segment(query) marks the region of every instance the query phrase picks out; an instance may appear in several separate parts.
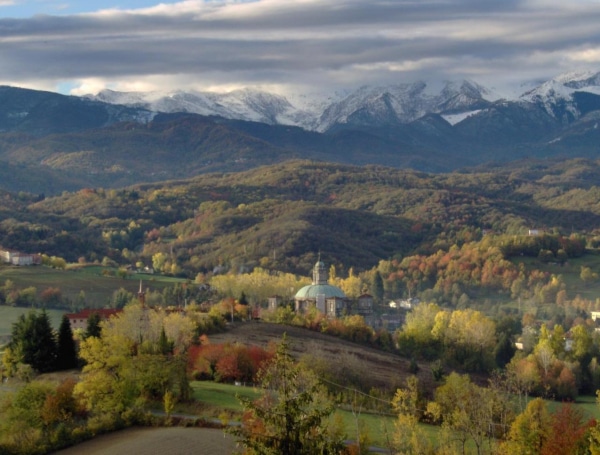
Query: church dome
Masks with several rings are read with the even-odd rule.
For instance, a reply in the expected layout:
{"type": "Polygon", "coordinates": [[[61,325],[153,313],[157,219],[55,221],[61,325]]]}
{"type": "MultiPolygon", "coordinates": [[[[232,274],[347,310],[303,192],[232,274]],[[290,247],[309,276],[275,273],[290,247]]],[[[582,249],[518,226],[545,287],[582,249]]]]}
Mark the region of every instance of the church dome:
{"type": "Polygon", "coordinates": [[[346,298],[346,297],[342,290],[335,286],[327,284],[314,284],[305,286],[296,293],[295,298],[303,300],[306,299],[316,299],[318,295],[324,295],[325,299],[334,297],[341,298],[346,298]]]}
{"type": "Polygon", "coordinates": [[[295,300],[315,300],[319,295],[323,295],[325,299],[332,298],[338,298],[345,299],[346,297],[343,291],[338,287],[328,284],[328,273],[325,264],[319,259],[313,268],[313,280],[311,285],[305,286],[298,291],[295,296],[295,300]]]}

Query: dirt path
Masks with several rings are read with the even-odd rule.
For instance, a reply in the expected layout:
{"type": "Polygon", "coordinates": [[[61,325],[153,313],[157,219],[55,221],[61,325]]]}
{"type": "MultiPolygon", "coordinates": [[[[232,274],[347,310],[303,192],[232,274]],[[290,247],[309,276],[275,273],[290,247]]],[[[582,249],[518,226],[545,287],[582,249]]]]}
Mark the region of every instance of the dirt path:
{"type": "Polygon", "coordinates": [[[99,436],[91,440],[69,448],[54,452],[55,455],[112,455],[116,454],[173,455],[231,455],[236,447],[233,437],[218,429],[170,427],[172,428],[134,428],[99,436]]]}

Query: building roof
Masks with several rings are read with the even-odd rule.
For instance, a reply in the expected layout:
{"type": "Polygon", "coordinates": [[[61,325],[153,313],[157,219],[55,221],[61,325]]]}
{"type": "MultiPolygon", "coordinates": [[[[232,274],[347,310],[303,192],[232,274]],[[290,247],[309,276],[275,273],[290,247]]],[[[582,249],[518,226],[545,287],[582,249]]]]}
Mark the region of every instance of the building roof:
{"type": "Polygon", "coordinates": [[[296,300],[316,299],[318,295],[322,295],[326,298],[338,298],[345,299],[346,297],[344,293],[340,288],[328,284],[328,275],[325,263],[321,261],[319,256],[319,259],[313,268],[313,277],[312,284],[305,286],[298,291],[295,296],[296,300]]]}
{"type": "Polygon", "coordinates": [[[340,298],[346,298],[346,297],[342,290],[335,286],[327,284],[317,284],[315,285],[309,285],[305,286],[298,291],[295,296],[295,299],[316,299],[318,295],[323,295],[327,298],[335,297],[340,298]]]}
{"type": "Polygon", "coordinates": [[[84,309],[77,313],[70,313],[66,315],[68,319],[86,319],[93,314],[99,314],[100,317],[106,319],[121,312],[121,309],[84,309]]]}

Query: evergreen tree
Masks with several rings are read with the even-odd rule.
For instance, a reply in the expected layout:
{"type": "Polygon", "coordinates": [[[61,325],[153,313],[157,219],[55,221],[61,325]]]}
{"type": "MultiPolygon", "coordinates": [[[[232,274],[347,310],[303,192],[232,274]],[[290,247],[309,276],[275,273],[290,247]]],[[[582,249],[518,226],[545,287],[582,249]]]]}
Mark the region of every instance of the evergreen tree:
{"type": "Polygon", "coordinates": [[[57,347],[54,333],[52,329],[48,315],[44,309],[40,314],[33,311],[26,316],[22,315],[17,322],[13,324],[13,328],[11,336],[11,341],[8,347],[13,354],[17,354],[14,360],[20,363],[27,364],[39,372],[47,372],[51,371],[55,368],[56,364],[57,347]]]}
{"type": "Polygon", "coordinates": [[[76,347],[69,320],[64,314],[63,316],[58,334],[57,355],[57,361],[56,366],[58,370],[64,370],[77,367],[78,361],[76,347]]]}
{"type": "Polygon", "coordinates": [[[229,430],[239,437],[240,442],[246,449],[246,454],[277,454],[298,455],[327,454],[338,453],[344,447],[342,437],[327,426],[327,418],[335,411],[325,389],[312,372],[299,368],[289,353],[289,346],[285,334],[272,362],[259,373],[259,382],[264,391],[262,397],[255,401],[239,398],[245,410],[243,426],[229,430]]]}
{"type": "Polygon", "coordinates": [[[496,365],[500,368],[504,368],[511,360],[516,352],[516,348],[512,342],[510,337],[505,334],[502,334],[494,350],[494,354],[496,365]]]}
{"type": "Polygon", "coordinates": [[[101,328],[100,324],[101,320],[99,313],[92,313],[88,318],[87,323],[86,330],[84,338],[95,337],[99,338],[101,335],[101,328]]]}
{"type": "Polygon", "coordinates": [[[172,354],[173,352],[174,347],[174,343],[168,340],[165,330],[163,325],[161,332],[158,343],[158,347],[159,353],[165,355],[172,354]]]}
{"type": "Polygon", "coordinates": [[[376,303],[381,304],[384,298],[384,285],[382,277],[379,271],[376,271],[373,277],[373,281],[372,282],[370,291],[376,303]]]}

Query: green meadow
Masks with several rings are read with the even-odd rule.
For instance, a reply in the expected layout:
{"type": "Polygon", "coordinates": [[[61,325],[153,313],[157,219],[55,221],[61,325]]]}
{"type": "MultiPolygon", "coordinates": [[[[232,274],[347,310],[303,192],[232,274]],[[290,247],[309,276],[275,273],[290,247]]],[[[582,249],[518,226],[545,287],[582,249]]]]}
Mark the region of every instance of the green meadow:
{"type": "MultiPolygon", "coordinates": [[[[122,288],[134,294],[138,292],[141,280],[145,291],[161,291],[166,287],[178,282],[186,282],[182,279],[158,275],[140,274],[133,273],[124,278],[105,275],[106,270],[115,275],[116,269],[97,266],[70,266],[65,270],[55,269],[43,266],[21,267],[7,266],[1,265],[0,270],[0,286],[4,286],[7,280],[11,281],[17,289],[32,287],[36,288],[38,295],[48,288],[59,288],[64,298],[75,301],[82,290],[85,295],[86,306],[92,308],[102,308],[108,305],[114,292],[122,288]]],[[[0,339],[10,333],[12,325],[21,314],[29,312],[32,308],[11,307],[0,305],[0,339]]],[[[63,313],[69,310],[47,310],[54,326],[57,330],[63,313]]]]}

